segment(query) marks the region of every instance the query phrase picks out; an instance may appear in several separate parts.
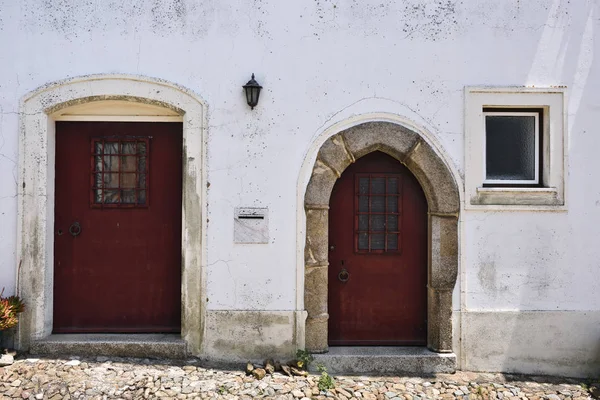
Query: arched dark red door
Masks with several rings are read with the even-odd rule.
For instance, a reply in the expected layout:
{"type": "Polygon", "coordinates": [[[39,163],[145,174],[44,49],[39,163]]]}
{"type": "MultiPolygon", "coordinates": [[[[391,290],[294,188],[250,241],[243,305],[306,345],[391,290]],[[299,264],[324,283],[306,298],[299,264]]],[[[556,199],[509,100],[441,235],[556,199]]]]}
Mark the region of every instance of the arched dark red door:
{"type": "Polygon", "coordinates": [[[395,159],[381,152],[375,152],[361,158],[347,169],[335,184],[330,201],[329,234],[329,290],[328,298],[329,320],[329,345],[426,345],[427,315],[427,205],[425,196],[418,182],[408,169],[395,159]]]}

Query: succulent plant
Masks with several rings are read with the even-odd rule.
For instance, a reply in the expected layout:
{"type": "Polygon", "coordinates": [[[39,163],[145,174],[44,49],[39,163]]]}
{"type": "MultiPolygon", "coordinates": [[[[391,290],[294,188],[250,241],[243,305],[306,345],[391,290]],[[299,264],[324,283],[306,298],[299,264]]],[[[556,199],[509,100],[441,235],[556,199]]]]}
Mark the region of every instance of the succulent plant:
{"type": "Polygon", "coordinates": [[[23,312],[25,307],[23,301],[17,296],[10,296],[6,298],[2,297],[4,289],[0,294],[0,331],[2,331],[16,326],[18,322],[18,318],[17,314],[23,312]]]}

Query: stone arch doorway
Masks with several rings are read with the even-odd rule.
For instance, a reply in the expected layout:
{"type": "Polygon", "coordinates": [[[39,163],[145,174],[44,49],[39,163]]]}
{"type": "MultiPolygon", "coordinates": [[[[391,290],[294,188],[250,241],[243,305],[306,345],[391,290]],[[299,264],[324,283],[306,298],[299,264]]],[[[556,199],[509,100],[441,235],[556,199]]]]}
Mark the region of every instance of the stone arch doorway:
{"type": "Polygon", "coordinates": [[[118,75],[94,75],[75,78],[46,85],[28,94],[22,99],[20,111],[17,257],[18,273],[17,290],[28,305],[18,327],[16,346],[27,351],[34,342],[46,338],[52,333],[53,320],[54,268],[54,246],[57,229],[55,218],[56,124],[60,121],[178,122],[181,127],[182,144],[181,235],[181,334],[189,352],[196,355],[200,353],[204,318],[204,308],[202,300],[203,275],[202,266],[205,228],[204,175],[206,121],[204,101],[190,91],[165,81],[138,76],[118,75]]]}
{"type": "Polygon", "coordinates": [[[409,169],[421,185],[428,205],[427,240],[427,348],[439,352],[452,352],[452,293],[458,273],[458,216],[460,205],[458,187],[448,166],[430,145],[417,133],[403,126],[388,122],[368,122],[347,129],[332,136],[320,147],[306,191],[304,202],[306,218],[304,301],[307,317],[305,328],[305,348],[313,352],[326,352],[328,348],[328,306],[329,232],[328,228],[330,196],[335,183],[345,169],[362,156],[377,151],[385,153],[399,161],[409,169]]]}

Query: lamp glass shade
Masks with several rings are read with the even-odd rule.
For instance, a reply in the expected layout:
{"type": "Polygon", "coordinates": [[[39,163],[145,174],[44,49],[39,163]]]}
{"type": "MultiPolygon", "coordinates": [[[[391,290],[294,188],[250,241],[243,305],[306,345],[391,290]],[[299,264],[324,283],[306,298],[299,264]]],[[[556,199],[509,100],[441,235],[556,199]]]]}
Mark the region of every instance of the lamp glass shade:
{"type": "Polygon", "coordinates": [[[255,79],[253,73],[251,80],[247,82],[247,84],[243,86],[245,92],[248,105],[253,109],[258,103],[260,93],[262,86],[258,84],[255,79]]]}

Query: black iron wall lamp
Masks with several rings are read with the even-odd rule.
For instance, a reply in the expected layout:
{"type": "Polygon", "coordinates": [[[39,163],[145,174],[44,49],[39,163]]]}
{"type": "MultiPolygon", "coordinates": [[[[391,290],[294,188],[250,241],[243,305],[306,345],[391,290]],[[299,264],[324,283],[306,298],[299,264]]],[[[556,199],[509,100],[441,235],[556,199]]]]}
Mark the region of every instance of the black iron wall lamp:
{"type": "Polygon", "coordinates": [[[248,105],[253,109],[258,103],[260,92],[262,88],[255,79],[254,73],[250,79],[243,87],[245,91],[247,102],[248,105]]]}

